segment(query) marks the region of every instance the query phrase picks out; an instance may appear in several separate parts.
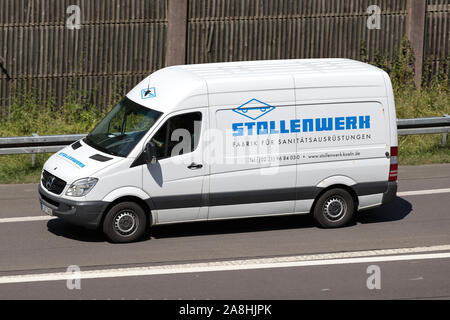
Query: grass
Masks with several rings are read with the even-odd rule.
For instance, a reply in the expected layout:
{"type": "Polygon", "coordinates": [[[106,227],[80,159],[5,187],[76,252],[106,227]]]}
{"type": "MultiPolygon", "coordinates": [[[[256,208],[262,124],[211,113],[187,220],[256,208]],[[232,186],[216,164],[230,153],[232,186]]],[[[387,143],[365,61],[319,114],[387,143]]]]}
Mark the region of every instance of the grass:
{"type": "Polygon", "coordinates": [[[31,155],[4,155],[0,156],[0,184],[12,184],[33,183],[37,183],[40,178],[42,168],[45,162],[49,158],[50,154],[36,154],[35,167],[31,166],[31,155]]]}
{"type": "MultiPolygon", "coordinates": [[[[83,100],[83,97],[88,96],[83,92],[78,92],[74,90],[70,90],[62,106],[57,106],[52,99],[48,101],[43,105],[37,96],[32,92],[25,94],[16,94],[10,107],[10,113],[8,117],[0,120],[0,137],[23,136],[30,136],[34,133],[41,135],[66,134],[88,133],[103,117],[107,110],[101,111],[96,107],[83,100]]],[[[45,162],[50,156],[50,154],[37,154],[35,160],[35,167],[31,167],[31,155],[0,155],[0,184],[21,183],[35,183],[39,181],[42,168],[45,162]]]]}
{"type": "MultiPolygon", "coordinates": [[[[450,114],[449,73],[450,57],[440,59],[442,63],[439,70],[434,74],[431,72],[430,61],[425,61],[423,70],[422,81],[422,90],[416,90],[414,84],[414,53],[410,42],[405,36],[391,59],[385,55],[378,52],[376,53],[373,61],[368,61],[366,46],[364,42],[361,43],[361,57],[363,61],[373,64],[389,73],[393,86],[396,106],[397,118],[412,118],[435,117],[443,116],[445,114],[450,114]]],[[[445,148],[442,145],[442,134],[436,135],[423,135],[403,136],[399,137],[399,163],[402,165],[412,165],[442,163],[450,163],[450,140],[445,148]]]]}
{"type": "MultiPolygon", "coordinates": [[[[444,114],[450,114],[450,98],[448,86],[444,83],[438,84],[436,83],[431,86],[422,90],[408,89],[397,89],[395,93],[395,99],[398,118],[416,118],[442,116],[444,114]]],[[[448,138],[447,147],[442,147],[442,134],[434,134],[432,135],[416,135],[399,137],[399,163],[402,165],[411,165],[441,163],[450,163],[450,135],[448,138]]]]}

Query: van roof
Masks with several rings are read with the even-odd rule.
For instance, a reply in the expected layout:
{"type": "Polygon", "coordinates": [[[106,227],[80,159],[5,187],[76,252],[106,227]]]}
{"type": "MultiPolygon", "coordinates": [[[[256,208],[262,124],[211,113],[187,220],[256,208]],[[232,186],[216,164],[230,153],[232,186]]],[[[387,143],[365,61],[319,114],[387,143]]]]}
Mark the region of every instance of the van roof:
{"type": "Polygon", "coordinates": [[[180,68],[206,81],[215,79],[232,78],[237,81],[239,78],[258,77],[267,77],[284,75],[289,76],[299,76],[317,74],[354,73],[379,71],[381,70],[369,64],[349,59],[332,58],[328,59],[300,59],[278,60],[268,60],[252,61],[236,62],[214,63],[176,66],[173,68],[180,68]]]}
{"type": "MultiPolygon", "coordinates": [[[[215,105],[214,96],[240,92],[249,92],[292,89],[303,90],[302,94],[298,94],[298,99],[320,100],[326,96],[331,99],[369,96],[374,97],[386,95],[385,84],[385,72],[380,69],[365,63],[348,59],[335,58],[331,59],[305,59],[269,60],[181,65],[163,68],[157,71],[145,79],[141,83],[128,93],[128,97],[144,106],[164,112],[186,109],[196,106],[215,105]],[[144,96],[148,89],[155,90],[148,96],[144,96]]],[[[237,102],[228,99],[232,104],[237,102]]]]}

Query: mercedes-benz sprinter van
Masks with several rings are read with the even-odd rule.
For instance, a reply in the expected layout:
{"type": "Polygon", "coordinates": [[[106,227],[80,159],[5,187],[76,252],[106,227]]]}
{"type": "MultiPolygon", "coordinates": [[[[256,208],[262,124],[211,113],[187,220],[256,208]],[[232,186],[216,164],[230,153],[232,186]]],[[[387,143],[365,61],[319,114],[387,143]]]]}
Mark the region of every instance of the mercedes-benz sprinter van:
{"type": "Polygon", "coordinates": [[[385,72],[371,65],[346,59],[309,59],[220,63],[166,67],[152,74],[129,92],[87,136],[53,155],[44,165],[39,191],[41,208],[46,213],[89,228],[101,228],[111,242],[131,242],[140,238],[148,226],[172,223],[277,215],[312,214],[321,227],[340,227],[347,224],[355,211],[377,207],[395,198],[397,189],[397,157],[398,149],[395,104],[390,79],[385,72]]]}

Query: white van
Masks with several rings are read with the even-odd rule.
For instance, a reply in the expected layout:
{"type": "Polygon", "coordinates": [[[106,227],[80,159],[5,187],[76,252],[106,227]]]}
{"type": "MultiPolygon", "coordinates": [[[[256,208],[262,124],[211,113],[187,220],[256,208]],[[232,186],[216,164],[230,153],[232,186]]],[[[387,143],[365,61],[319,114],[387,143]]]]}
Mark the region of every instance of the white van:
{"type": "Polygon", "coordinates": [[[376,207],[394,199],[397,191],[397,131],[394,98],[389,76],[383,71],[370,65],[346,59],[309,59],[221,63],[167,67],[155,72],[136,87],[108,114],[88,136],[55,154],[45,163],[39,188],[41,208],[46,213],[89,228],[101,228],[111,242],[129,242],[139,239],[150,225],[223,219],[311,213],[321,227],[340,227],[347,224],[355,211],[376,207]]]}

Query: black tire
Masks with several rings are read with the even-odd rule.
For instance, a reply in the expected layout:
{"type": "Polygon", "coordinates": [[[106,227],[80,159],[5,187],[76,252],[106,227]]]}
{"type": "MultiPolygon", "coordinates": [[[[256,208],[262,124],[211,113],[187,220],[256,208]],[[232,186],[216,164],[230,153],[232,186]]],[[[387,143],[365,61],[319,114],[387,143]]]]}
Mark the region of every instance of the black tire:
{"type": "Polygon", "coordinates": [[[352,218],[354,211],[354,202],[352,197],[348,191],[338,188],[331,189],[322,194],[315,205],[313,213],[314,218],[319,225],[324,228],[336,228],[346,226],[352,218]]]}
{"type": "Polygon", "coordinates": [[[140,239],[145,232],[147,224],[147,218],[145,213],[141,206],[133,202],[123,202],[115,205],[108,211],[103,222],[103,231],[110,242],[117,243],[126,243],[133,242],[140,239]]]}

